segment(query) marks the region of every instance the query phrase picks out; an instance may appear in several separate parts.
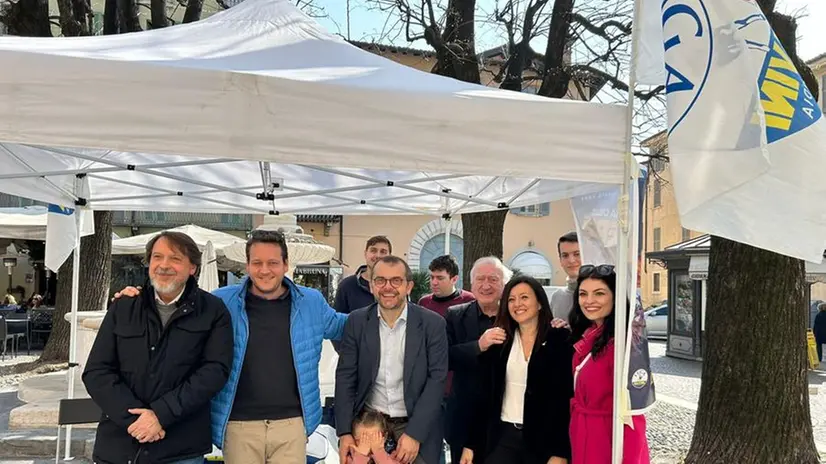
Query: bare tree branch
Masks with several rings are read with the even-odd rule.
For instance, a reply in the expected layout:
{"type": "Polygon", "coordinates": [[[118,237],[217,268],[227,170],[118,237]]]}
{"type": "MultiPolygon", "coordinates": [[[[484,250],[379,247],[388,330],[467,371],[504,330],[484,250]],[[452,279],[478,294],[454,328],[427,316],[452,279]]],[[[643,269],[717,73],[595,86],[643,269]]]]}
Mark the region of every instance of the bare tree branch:
{"type": "Polygon", "coordinates": [[[593,34],[604,38],[610,41],[615,40],[617,36],[609,36],[607,32],[608,28],[615,28],[620,30],[625,35],[630,35],[632,30],[632,22],[623,23],[617,20],[609,20],[598,26],[596,25],[587,18],[577,13],[571,13],[572,20],[589,32],[593,34]]]}
{"type": "MultiPolygon", "coordinates": [[[[616,76],[612,75],[594,67],[585,65],[574,65],[570,67],[571,75],[582,75],[582,73],[587,73],[593,75],[598,76],[611,84],[613,88],[627,92],[630,89],[628,83],[620,79],[616,76]]],[[[658,86],[649,91],[635,91],[635,97],[643,101],[646,101],[659,95],[664,91],[665,86],[658,86]]]]}

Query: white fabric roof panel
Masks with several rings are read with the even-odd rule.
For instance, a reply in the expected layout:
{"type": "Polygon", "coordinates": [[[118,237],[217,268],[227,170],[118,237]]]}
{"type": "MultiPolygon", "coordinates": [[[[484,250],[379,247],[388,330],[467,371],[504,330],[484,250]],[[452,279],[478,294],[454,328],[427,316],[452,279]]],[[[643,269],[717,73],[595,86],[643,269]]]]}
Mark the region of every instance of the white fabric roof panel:
{"type": "Polygon", "coordinates": [[[90,208],[99,210],[220,212],[281,213],[368,214],[438,214],[444,211],[443,196],[451,196],[448,211],[467,212],[496,209],[499,203],[505,202],[511,207],[533,204],[604,189],[610,185],[562,181],[481,176],[466,176],[436,173],[350,169],[332,169],[298,165],[270,164],[269,183],[279,183],[274,202],[258,200],[255,195],[265,191],[259,162],[222,159],[116,152],[105,150],[72,150],[49,148],[44,149],[14,144],[1,144],[0,149],[0,191],[50,203],[69,205],[74,202],[76,173],[85,173],[89,191],[76,195],[86,199],[90,208]]]}
{"type": "MultiPolygon", "coordinates": [[[[418,71],[362,50],[323,30],[286,0],[249,0],[200,22],[132,34],[75,38],[0,38],[0,138],[13,153],[22,150],[16,143],[67,147],[85,154],[79,147],[114,149],[108,158],[133,163],[178,161],[155,153],[279,162],[277,175],[310,190],[335,187],[317,172],[288,167],[305,165],[402,171],[373,176],[382,179],[408,179],[424,172],[516,177],[527,183],[536,177],[563,181],[563,185],[542,188],[557,191],[557,197],[570,195],[570,188],[579,182],[617,184],[622,178],[626,113],[624,107],[546,98],[474,85],[418,71]]],[[[233,172],[223,169],[236,188],[254,184],[260,176],[233,164],[233,172]]],[[[284,205],[286,209],[352,214],[317,201],[284,205]]],[[[192,203],[167,201],[150,205],[118,203],[111,208],[170,210],[192,203]]],[[[50,169],[78,169],[84,162],[63,161],[50,163],[50,169]]],[[[100,181],[92,181],[93,196],[113,196],[100,181]]],[[[190,172],[193,179],[214,176],[205,164],[190,172]]],[[[473,186],[485,185],[490,179],[480,178],[459,184],[473,194],[473,186]]],[[[10,164],[0,158],[0,174],[8,174],[10,164]]],[[[22,192],[34,193],[31,183],[23,182],[22,192]]],[[[192,210],[216,210],[196,202],[192,210]]],[[[129,181],[144,181],[134,173],[123,177],[129,181]]],[[[121,196],[137,194],[121,186],[121,196]]],[[[99,201],[97,207],[110,208],[110,202],[99,201]]],[[[170,182],[155,182],[175,191],[170,182]]],[[[12,158],[1,149],[0,157],[12,158]]]]}

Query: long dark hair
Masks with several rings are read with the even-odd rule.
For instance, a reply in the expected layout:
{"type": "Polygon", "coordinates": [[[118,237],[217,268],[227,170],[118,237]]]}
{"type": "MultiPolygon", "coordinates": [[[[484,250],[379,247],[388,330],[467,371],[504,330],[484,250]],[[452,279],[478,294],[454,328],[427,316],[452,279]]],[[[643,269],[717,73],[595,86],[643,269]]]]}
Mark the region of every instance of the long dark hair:
{"type": "MultiPolygon", "coordinates": [[[[569,315],[569,323],[572,333],[572,339],[574,343],[582,339],[586,330],[595,324],[585,316],[579,302],[579,293],[582,282],[589,279],[599,280],[606,284],[612,294],[616,296],[616,274],[613,266],[607,265],[594,266],[590,265],[582,265],[577,280],[577,286],[573,296],[573,302],[572,309],[569,315]]],[[[604,319],[602,331],[596,340],[591,351],[592,356],[598,356],[614,337],[616,307],[614,306],[610,314],[604,319]]],[[[626,303],[626,312],[629,307],[626,303]]]]}
{"type": "Polygon", "coordinates": [[[539,304],[537,337],[534,346],[539,346],[545,341],[548,329],[551,327],[551,323],[553,316],[547,295],[542,286],[535,278],[527,275],[517,275],[512,277],[505,287],[500,302],[500,307],[495,322],[495,326],[503,328],[507,335],[507,340],[512,340],[518,327],[518,323],[511,317],[508,307],[508,301],[510,294],[515,286],[524,283],[531,287],[539,304]]]}

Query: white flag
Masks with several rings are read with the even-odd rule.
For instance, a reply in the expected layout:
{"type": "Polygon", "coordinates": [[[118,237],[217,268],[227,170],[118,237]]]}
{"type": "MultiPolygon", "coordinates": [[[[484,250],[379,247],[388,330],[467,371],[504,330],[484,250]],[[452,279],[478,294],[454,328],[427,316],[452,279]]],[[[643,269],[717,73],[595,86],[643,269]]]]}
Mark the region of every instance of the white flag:
{"type": "MultiPolygon", "coordinates": [[[[818,103],[803,81],[754,0],[707,1],[701,0],[665,0],[660,5],[668,112],[668,140],[675,193],[683,227],[720,236],[756,247],[820,263],[826,244],[826,126],[818,103]]],[[[649,17],[640,20],[641,28],[654,22],[649,17]]],[[[643,7],[639,14],[651,14],[652,9],[643,7]]]]}
{"type": "Polygon", "coordinates": [[[638,41],[634,53],[637,69],[637,84],[656,86],[664,84],[666,80],[663,38],[661,23],[661,8],[662,0],[637,0],[635,7],[641,9],[638,19],[639,23],[638,41]]]}
{"type": "MultiPolygon", "coordinates": [[[[78,226],[76,220],[77,209],[48,204],[46,241],[44,262],[46,267],[54,272],[58,272],[59,268],[71,254],[75,248],[78,232],[78,226]]],[[[81,236],[94,234],[94,223],[90,211],[82,210],[81,215],[81,236]]]]}

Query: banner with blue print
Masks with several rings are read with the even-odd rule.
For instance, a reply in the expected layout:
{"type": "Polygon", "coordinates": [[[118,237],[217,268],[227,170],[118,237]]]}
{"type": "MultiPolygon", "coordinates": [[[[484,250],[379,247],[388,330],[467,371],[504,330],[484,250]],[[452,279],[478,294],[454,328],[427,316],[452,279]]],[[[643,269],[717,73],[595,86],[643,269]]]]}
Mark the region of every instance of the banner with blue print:
{"type": "MultiPolygon", "coordinates": [[[[644,312],[640,298],[638,270],[639,266],[641,243],[639,231],[642,230],[641,216],[642,204],[641,200],[647,176],[647,170],[641,170],[638,181],[633,184],[630,194],[629,219],[633,233],[629,234],[629,255],[627,265],[629,272],[628,299],[631,305],[628,315],[628,320],[625,363],[622,370],[627,380],[627,395],[628,405],[627,414],[636,415],[646,413],[656,400],[645,326],[644,312]]],[[[606,264],[621,265],[617,262],[619,239],[620,235],[617,221],[620,191],[617,187],[603,191],[571,198],[571,202],[583,264],[606,264]]]]}
{"type": "Polygon", "coordinates": [[[668,146],[674,190],[683,227],[723,237],[760,248],[814,262],[821,262],[826,243],[826,186],[823,181],[826,171],[826,124],[815,94],[808,88],[756,2],[752,0],[638,0],[640,15],[640,41],[660,41],[638,46],[634,53],[644,84],[664,85],[667,94],[668,146]]]}

